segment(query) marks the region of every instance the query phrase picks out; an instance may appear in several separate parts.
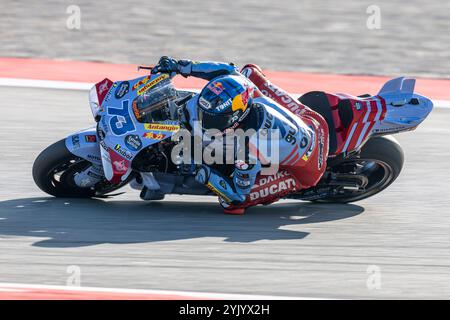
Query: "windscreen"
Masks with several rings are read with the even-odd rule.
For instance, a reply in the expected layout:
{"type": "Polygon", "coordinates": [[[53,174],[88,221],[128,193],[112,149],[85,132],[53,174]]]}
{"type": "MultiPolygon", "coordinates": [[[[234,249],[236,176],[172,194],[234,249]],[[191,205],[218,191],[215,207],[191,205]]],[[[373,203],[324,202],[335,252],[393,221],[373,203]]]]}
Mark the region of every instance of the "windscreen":
{"type": "Polygon", "coordinates": [[[144,123],[158,122],[161,121],[170,120],[170,105],[177,97],[177,93],[170,80],[161,82],[157,87],[152,88],[138,96],[133,102],[133,110],[136,117],[139,122],[144,123]]]}

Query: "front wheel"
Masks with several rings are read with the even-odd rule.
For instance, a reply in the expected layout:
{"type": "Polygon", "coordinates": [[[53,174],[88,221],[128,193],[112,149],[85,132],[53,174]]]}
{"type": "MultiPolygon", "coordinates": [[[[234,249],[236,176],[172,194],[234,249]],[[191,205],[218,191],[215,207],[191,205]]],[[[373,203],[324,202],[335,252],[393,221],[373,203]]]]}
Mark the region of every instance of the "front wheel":
{"type": "Polygon", "coordinates": [[[339,185],[334,188],[335,192],[327,197],[314,200],[320,202],[345,203],[359,201],[370,197],[380,192],[385,189],[396,180],[402,169],[404,161],[404,154],[400,145],[397,140],[390,136],[380,136],[370,138],[362,148],[359,157],[350,158],[336,165],[331,170],[339,175],[348,179],[347,181],[358,181],[359,187],[355,188],[339,185]]]}
{"type": "Polygon", "coordinates": [[[63,139],[51,145],[41,152],[34,162],[32,172],[35,183],[41,190],[56,197],[71,197],[86,198],[104,195],[118,189],[126,184],[132,179],[133,175],[131,173],[129,178],[119,184],[111,184],[106,178],[100,181],[92,187],[81,187],[76,184],[74,180],[75,175],[87,169],[91,164],[90,162],[74,155],[66,147],[64,138],[63,139]]]}

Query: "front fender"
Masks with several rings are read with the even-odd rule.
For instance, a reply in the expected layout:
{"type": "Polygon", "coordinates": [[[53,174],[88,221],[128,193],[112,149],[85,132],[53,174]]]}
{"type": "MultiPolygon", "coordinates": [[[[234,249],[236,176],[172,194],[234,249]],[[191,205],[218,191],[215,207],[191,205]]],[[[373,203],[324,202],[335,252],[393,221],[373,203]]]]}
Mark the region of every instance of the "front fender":
{"type": "Polygon", "coordinates": [[[73,154],[86,160],[98,165],[102,165],[99,143],[99,138],[97,135],[95,126],[79,131],[73,134],[68,136],[65,140],[65,144],[68,150],[73,154]]]}

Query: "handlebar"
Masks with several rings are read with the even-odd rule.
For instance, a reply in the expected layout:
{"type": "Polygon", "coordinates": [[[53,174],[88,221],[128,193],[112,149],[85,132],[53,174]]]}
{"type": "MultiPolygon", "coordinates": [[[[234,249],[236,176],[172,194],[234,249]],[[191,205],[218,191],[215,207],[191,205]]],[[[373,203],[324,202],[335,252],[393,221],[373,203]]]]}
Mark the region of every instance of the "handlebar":
{"type": "Polygon", "coordinates": [[[150,70],[150,72],[153,68],[154,67],[146,66],[138,66],[137,69],[139,71],[142,69],[146,70],[150,70]]]}

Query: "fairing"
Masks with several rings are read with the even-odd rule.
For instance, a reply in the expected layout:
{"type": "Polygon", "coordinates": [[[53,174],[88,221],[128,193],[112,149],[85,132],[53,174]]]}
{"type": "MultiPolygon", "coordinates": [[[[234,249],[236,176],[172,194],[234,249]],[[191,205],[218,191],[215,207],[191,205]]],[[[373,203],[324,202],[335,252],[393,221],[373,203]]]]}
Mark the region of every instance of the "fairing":
{"type": "Polygon", "coordinates": [[[90,128],[69,136],[66,140],[66,145],[73,154],[97,164],[101,164],[106,178],[113,183],[118,183],[125,180],[131,172],[131,163],[135,156],[144,148],[169,138],[180,129],[179,122],[170,120],[148,123],[138,122],[133,110],[133,101],[150,90],[155,90],[164,86],[171,85],[170,77],[166,74],[146,76],[127,81],[111,82],[106,79],[95,85],[90,92],[90,102],[94,117],[98,121],[97,128],[90,128]],[[86,136],[96,136],[95,142],[86,142],[86,136]]]}

